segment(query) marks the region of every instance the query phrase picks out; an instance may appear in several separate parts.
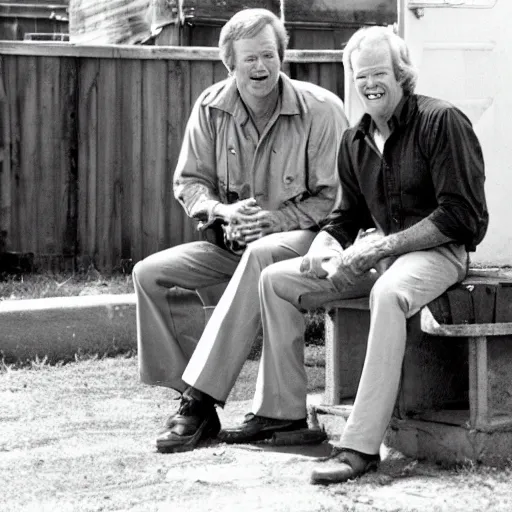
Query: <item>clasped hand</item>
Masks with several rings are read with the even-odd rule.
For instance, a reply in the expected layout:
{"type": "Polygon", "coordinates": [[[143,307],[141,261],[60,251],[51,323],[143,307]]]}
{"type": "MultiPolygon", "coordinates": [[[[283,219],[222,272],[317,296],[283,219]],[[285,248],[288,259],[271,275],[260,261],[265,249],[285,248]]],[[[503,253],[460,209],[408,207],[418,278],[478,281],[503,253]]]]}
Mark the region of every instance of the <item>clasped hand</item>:
{"type": "Polygon", "coordinates": [[[222,216],[226,224],[224,228],[226,239],[231,242],[235,242],[242,247],[253,241],[272,233],[282,231],[282,227],[275,213],[261,208],[253,197],[228,205],[223,205],[222,210],[222,216]]]}
{"type": "Polygon", "coordinates": [[[353,244],[342,251],[332,250],[315,251],[305,255],[301,263],[300,271],[312,277],[331,280],[338,289],[342,289],[354,285],[361,276],[376,266],[383,256],[383,246],[382,248],[383,235],[379,233],[365,236],[358,236],[353,244]]]}

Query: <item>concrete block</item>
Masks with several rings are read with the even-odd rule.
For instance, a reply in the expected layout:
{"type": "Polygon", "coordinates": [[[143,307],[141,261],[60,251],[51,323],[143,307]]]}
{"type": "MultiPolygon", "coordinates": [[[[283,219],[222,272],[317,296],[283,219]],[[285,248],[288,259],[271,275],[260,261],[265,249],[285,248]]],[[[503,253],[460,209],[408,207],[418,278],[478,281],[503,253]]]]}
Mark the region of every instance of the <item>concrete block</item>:
{"type": "Polygon", "coordinates": [[[48,298],[24,300],[8,300],[0,302],[0,355],[8,363],[33,359],[37,356],[41,358],[47,356],[49,362],[73,359],[76,353],[111,355],[136,348],[135,294],[122,294],[48,298]]]}

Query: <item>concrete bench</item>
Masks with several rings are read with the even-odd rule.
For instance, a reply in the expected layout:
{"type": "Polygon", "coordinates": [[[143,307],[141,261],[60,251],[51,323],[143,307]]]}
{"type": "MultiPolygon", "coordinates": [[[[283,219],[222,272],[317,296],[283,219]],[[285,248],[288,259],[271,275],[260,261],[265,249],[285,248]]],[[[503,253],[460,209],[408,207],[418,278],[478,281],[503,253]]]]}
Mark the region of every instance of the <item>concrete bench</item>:
{"type": "MultiPolygon", "coordinates": [[[[512,278],[498,272],[476,271],[472,270],[465,280],[425,307],[408,321],[406,350],[404,358],[400,392],[385,443],[410,456],[455,462],[469,459],[494,464],[508,461],[512,455],[512,278]]],[[[349,300],[330,300],[322,305],[325,311],[326,337],[326,383],[323,404],[316,407],[317,411],[347,416],[357,388],[364,360],[369,326],[369,304],[367,297],[349,300]]],[[[318,297],[303,297],[304,307],[318,307],[318,297]]]]}

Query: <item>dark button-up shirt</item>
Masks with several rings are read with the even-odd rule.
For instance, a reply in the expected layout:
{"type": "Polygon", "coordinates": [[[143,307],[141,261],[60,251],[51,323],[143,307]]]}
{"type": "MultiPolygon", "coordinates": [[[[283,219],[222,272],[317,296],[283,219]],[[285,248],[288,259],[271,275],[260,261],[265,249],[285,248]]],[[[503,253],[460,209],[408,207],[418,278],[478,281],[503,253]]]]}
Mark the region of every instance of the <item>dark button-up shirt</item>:
{"type": "Polygon", "coordinates": [[[365,114],[358,125],[346,131],[342,140],[338,164],[342,188],[341,203],[324,228],[344,246],[351,245],[360,229],[378,227],[388,234],[399,232],[428,217],[443,234],[472,252],[483,238],[489,222],[484,191],[484,163],[480,145],[469,120],[459,109],[445,101],[420,95],[408,95],[403,98],[389,122],[391,133],[385,143],[382,155],[377,148],[372,135],[375,126],[369,115],[365,114]]]}

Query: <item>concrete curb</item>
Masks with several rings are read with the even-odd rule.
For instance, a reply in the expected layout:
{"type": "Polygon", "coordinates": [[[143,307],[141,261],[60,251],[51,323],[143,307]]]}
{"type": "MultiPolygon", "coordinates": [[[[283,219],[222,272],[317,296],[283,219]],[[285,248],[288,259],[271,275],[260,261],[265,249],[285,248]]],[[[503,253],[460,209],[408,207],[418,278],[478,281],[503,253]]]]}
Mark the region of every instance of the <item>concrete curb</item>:
{"type": "Polygon", "coordinates": [[[49,362],[73,359],[76,353],[110,355],[136,348],[136,340],[135,293],[131,294],[78,296],[22,300],[8,300],[0,302],[0,356],[8,363],[47,357],[49,362]]]}

